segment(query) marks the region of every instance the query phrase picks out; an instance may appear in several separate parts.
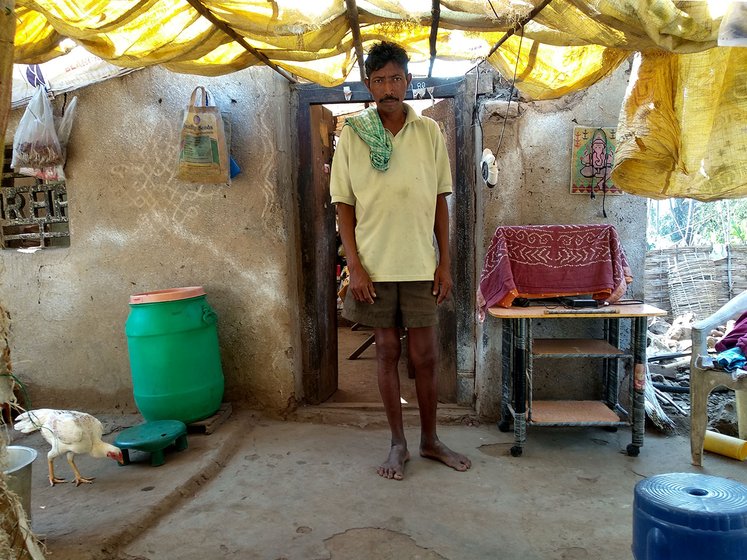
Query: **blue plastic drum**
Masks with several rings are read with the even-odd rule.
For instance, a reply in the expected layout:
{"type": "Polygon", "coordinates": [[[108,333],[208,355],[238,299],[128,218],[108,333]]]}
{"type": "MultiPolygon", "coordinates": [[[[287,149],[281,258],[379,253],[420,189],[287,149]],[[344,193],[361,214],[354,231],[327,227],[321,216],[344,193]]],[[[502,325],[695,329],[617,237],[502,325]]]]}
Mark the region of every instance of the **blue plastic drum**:
{"type": "Polygon", "coordinates": [[[650,477],[637,483],[634,494],[633,537],[632,550],[635,560],[701,560],[705,559],[732,560],[747,560],[747,486],[729,479],[692,473],[669,473],[650,477]]]}

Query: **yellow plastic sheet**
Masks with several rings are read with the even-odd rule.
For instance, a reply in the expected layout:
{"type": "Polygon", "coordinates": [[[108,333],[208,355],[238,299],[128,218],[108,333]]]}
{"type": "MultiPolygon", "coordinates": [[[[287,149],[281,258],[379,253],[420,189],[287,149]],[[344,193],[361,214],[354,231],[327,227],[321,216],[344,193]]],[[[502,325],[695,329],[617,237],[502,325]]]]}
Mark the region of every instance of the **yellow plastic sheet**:
{"type": "Polygon", "coordinates": [[[556,47],[546,45],[525,37],[511,36],[495,54],[490,57],[489,61],[504,76],[510,79],[515,75],[515,85],[524,94],[534,100],[551,99],[588,87],[618,67],[621,62],[630,56],[631,52],[596,45],[556,47]]]}
{"type": "Polygon", "coordinates": [[[716,48],[701,53],[682,55],[651,53],[636,56],[629,88],[618,125],[616,154],[612,176],[617,185],[624,185],[626,191],[653,198],[686,197],[706,201],[747,196],[747,135],[744,130],[747,119],[747,48],[716,48]]]}
{"type": "MultiPolygon", "coordinates": [[[[127,67],[170,64],[184,72],[218,75],[257,63],[256,57],[238,52],[244,49],[204,17],[185,0],[17,0],[16,62],[30,63],[48,59],[63,52],[58,43],[68,37],[111,64],[127,67]]],[[[695,52],[713,47],[719,20],[708,10],[711,2],[685,2],[670,0],[554,0],[525,28],[525,37],[538,44],[536,68],[569,63],[563,70],[568,76],[558,88],[563,92],[574,84],[584,87],[596,76],[601,76],[599,59],[610,65],[621,55],[602,52],[602,46],[627,51],[658,49],[680,53],[695,52]],[[595,48],[553,53],[553,47],[589,47],[595,48]],[[591,64],[578,64],[574,59],[588,55],[598,59],[591,64]]],[[[306,66],[313,66],[312,76],[326,75],[325,83],[341,83],[351,68],[332,59],[352,53],[352,36],[344,0],[201,0],[201,5],[276,64],[291,63],[304,77],[306,66]]],[[[501,36],[529,14],[533,5],[509,0],[443,0],[441,6],[438,52],[440,56],[473,59],[483,57],[501,36]]],[[[428,0],[357,0],[359,24],[364,37],[383,37],[406,43],[418,53],[428,53],[432,2],[428,0]]],[[[532,88],[533,76],[538,75],[538,87],[548,89],[544,71],[526,76],[522,87],[532,88]]],[[[516,47],[507,42],[504,54],[494,57],[496,65],[503,67],[516,47]]]]}
{"type": "MultiPolygon", "coordinates": [[[[734,49],[714,48],[721,19],[728,0],[552,0],[523,30],[524,39],[513,35],[488,60],[509,79],[516,73],[518,89],[533,99],[551,99],[589,86],[608,74],[634,52],[644,53],[626,98],[619,128],[627,134],[617,150],[614,174],[617,185],[627,192],[655,197],[686,196],[706,200],[747,195],[747,155],[744,144],[746,84],[745,56],[734,49]]],[[[260,60],[184,0],[16,0],[15,62],[40,63],[65,52],[60,43],[67,37],[113,65],[131,68],[158,64],[177,72],[216,76],[258,64],[260,60]]],[[[358,79],[353,40],[345,0],[200,0],[203,7],[279,67],[299,77],[326,86],[338,85],[348,78],[358,79]]],[[[478,60],[509,30],[518,30],[517,26],[540,1],[518,2],[511,0],[442,0],[437,48],[439,57],[478,60]]],[[[432,0],[356,0],[364,47],[373,40],[388,39],[404,44],[415,60],[428,59],[432,0]]]]}

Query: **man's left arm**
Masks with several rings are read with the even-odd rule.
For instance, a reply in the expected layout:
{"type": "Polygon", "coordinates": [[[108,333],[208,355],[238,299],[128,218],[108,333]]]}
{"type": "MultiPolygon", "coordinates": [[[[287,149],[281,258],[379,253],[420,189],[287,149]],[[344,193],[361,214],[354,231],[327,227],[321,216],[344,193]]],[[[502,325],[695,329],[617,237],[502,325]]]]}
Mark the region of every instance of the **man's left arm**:
{"type": "Polygon", "coordinates": [[[448,193],[437,195],[435,216],[434,231],[438,247],[439,255],[438,264],[434,274],[433,295],[438,296],[437,301],[438,304],[442,303],[448,296],[452,290],[453,284],[450,268],[449,227],[449,214],[448,205],[446,199],[448,193]]]}

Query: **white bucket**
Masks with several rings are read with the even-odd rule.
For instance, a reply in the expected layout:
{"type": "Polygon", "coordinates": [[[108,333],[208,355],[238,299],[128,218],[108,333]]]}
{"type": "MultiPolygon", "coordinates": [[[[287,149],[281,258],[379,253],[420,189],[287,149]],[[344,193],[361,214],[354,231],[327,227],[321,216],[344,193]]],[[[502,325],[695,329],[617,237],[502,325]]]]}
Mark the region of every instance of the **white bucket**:
{"type": "Polygon", "coordinates": [[[31,500],[32,464],[37,456],[37,451],[29,447],[19,446],[7,446],[8,462],[8,468],[4,470],[4,474],[7,475],[7,485],[9,489],[19,497],[30,521],[31,518],[31,500]]]}

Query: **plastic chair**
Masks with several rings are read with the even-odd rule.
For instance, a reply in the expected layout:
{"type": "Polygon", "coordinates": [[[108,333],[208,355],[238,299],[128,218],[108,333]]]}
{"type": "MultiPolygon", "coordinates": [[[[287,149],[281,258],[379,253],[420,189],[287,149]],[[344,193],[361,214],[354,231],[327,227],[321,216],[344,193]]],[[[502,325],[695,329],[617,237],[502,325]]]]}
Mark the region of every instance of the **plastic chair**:
{"type": "Polygon", "coordinates": [[[701,467],[705,434],[708,421],[707,411],[708,397],[712,390],[719,386],[724,386],[736,391],[736,399],[739,435],[740,439],[747,439],[747,378],[743,377],[735,381],[730,373],[725,371],[698,367],[697,359],[699,355],[705,356],[707,352],[707,338],[712,329],[747,311],[747,290],[733,298],[710,316],[693,324],[692,329],[692,349],[690,369],[690,395],[691,401],[690,416],[691,426],[690,431],[692,464],[701,467]]]}

